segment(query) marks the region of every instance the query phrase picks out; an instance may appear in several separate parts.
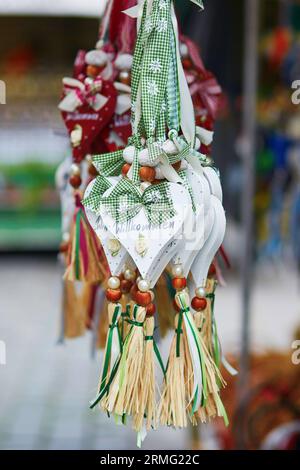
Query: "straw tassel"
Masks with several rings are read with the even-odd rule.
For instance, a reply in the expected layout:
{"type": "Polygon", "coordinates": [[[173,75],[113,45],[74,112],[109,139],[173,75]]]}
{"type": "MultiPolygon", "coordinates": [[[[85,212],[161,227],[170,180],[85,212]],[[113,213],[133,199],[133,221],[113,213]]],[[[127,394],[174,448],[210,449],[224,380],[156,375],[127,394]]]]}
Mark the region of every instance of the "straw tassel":
{"type": "Polygon", "coordinates": [[[118,323],[120,318],[122,309],[120,304],[109,303],[108,308],[108,318],[109,324],[106,345],[105,350],[103,367],[101,379],[99,385],[99,393],[101,394],[105,387],[107,383],[111,371],[116,365],[122,349],[122,343],[118,327],[118,323]]]}
{"type": "Polygon", "coordinates": [[[93,283],[102,282],[107,276],[106,262],[102,253],[102,249],[95,234],[90,226],[85,214],[84,209],[80,200],[80,194],[76,192],[75,199],[75,209],[71,231],[71,239],[69,247],[68,260],[68,265],[64,277],[67,281],[81,281],[93,283]]]}
{"type": "Polygon", "coordinates": [[[106,392],[101,399],[101,407],[109,413],[113,413],[121,417],[137,415],[141,409],[141,395],[143,375],[143,361],[145,345],[144,342],[144,324],[146,313],[146,309],[135,304],[133,312],[133,319],[130,320],[131,326],[130,330],[124,342],[123,349],[116,367],[112,372],[108,386],[105,391],[106,392]]]}
{"type": "Polygon", "coordinates": [[[146,424],[145,425],[147,430],[149,430],[156,427],[156,391],[155,368],[155,353],[154,349],[155,345],[153,334],[154,336],[155,321],[153,316],[147,316],[145,322],[144,328],[145,340],[142,375],[143,379],[141,385],[140,400],[141,404],[139,412],[134,417],[134,428],[138,433],[142,430],[145,417],[146,424]]]}

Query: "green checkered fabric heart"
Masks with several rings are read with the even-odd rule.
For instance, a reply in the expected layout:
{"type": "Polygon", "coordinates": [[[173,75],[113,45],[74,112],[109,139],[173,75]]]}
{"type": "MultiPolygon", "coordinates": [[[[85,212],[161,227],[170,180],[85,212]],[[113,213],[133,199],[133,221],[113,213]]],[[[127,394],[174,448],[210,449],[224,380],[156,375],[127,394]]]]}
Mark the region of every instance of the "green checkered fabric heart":
{"type": "Polygon", "coordinates": [[[117,184],[108,197],[103,197],[101,201],[101,205],[113,218],[118,223],[126,223],[136,216],[143,208],[149,221],[152,226],[159,226],[176,215],[170,196],[167,182],[156,185],[152,185],[142,193],[134,183],[128,179],[124,178],[117,184]]]}

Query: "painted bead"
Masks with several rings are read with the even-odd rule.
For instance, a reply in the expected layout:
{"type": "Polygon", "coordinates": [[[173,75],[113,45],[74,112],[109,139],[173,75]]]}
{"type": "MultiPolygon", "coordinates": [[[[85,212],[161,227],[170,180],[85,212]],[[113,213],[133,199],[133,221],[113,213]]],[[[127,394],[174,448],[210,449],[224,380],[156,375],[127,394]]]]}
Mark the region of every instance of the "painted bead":
{"type": "Polygon", "coordinates": [[[197,288],[195,291],[196,297],[201,298],[205,298],[206,294],[206,292],[205,288],[201,287],[197,288]]]}
{"type": "Polygon", "coordinates": [[[156,312],[156,307],[154,303],[150,303],[146,308],[146,315],[149,317],[154,316],[156,312]]]}
{"type": "Polygon", "coordinates": [[[121,290],[123,294],[128,294],[130,291],[133,285],[133,282],[129,280],[124,279],[124,280],[121,281],[121,290]]]}
{"type": "Polygon", "coordinates": [[[209,269],[209,276],[212,277],[216,275],[216,268],[214,264],[215,263],[212,263],[209,269]]]}
{"type": "Polygon", "coordinates": [[[81,176],[79,175],[71,175],[69,179],[69,182],[72,187],[76,189],[80,187],[82,182],[81,176]]]}
{"type": "Polygon", "coordinates": [[[144,166],[140,168],[139,173],[140,179],[143,181],[149,182],[153,182],[154,181],[156,176],[155,169],[151,167],[148,167],[144,166]]]}
{"type": "Polygon", "coordinates": [[[107,289],[106,293],[106,297],[109,302],[113,302],[114,303],[118,302],[121,298],[122,297],[122,293],[120,289],[107,289]]]}
{"type": "Polygon", "coordinates": [[[78,164],[74,163],[71,165],[71,169],[70,174],[73,175],[80,175],[80,166],[78,164]]]}
{"type": "Polygon", "coordinates": [[[172,270],[173,276],[176,278],[182,278],[183,274],[183,270],[181,265],[175,265],[172,270]]]}
{"type": "Polygon", "coordinates": [[[150,303],[151,305],[152,300],[150,292],[142,292],[138,290],[137,291],[135,295],[135,300],[137,304],[143,307],[147,307],[150,303]]]}
{"type": "Polygon", "coordinates": [[[194,310],[198,312],[201,311],[205,310],[207,306],[207,302],[205,298],[194,297],[192,300],[191,305],[194,310]]]}
{"type": "Polygon", "coordinates": [[[142,292],[148,292],[150,288],[150,287],[149,283],[145,280],[140,280],[138,284],[138,289],[142,292]]]}
{"type": "Polygon", "coordinates": [[[136,277],[135,272],[129,269],[126,269],[124,273],[124,278],[129,281],[131,281],[135,280],[136,277]]]}
{"type": "Polygon", "coordinates": [[[182,290],[187,286],[187,282],[186,278],[174,278],[172,281],[173,288],[176,290],[182,290]]]}
{"type": "Polygon", "coordinates": [[[111,289],[119,289],[120,285],[120,281],[118,277],[112,276],[114,277],[110,277],[108,281],[108,287],[111,289]]]}
{"type": "Polygon", "coordinates": [[[123,176],[127,176],[128,173],[131,167],[132,166],[128,163],[127,163],[123,165],[122,170],[122,174],[123,176]]]}

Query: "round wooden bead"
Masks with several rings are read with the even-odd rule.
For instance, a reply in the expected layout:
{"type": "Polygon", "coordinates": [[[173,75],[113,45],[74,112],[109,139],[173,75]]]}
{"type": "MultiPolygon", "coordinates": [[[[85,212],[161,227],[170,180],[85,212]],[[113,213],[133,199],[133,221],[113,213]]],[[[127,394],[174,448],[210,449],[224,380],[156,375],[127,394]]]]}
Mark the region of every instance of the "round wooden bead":
{"type": "Polygon", "coordinates": [[[128,163],[127,163],[123,165],[122,170],[122,174],[123,176],[127,176],[128,173],[131,167],[132,166],[128,163]]]}
{"type": "Polygon", "coordinates": [[[80,187],[82,182],[81,176],[77,174],[70,176],[69,181],[71,186],[76,189],[80,187]]]}
{"type": "Polygon", "coordinates": [[[123,294],[126,294],[130,292],[133,285],[133,282],[129,280],[124,279],[124,280],[121,281],[121,290],[123,294]]]}
{"type": "Polygon", "coordinates": [[[89,165],[88,170],[90,176],[94,176],[94,177],[98,175],[98,172],[94,165],[89,165]]]}
{"type": "Polygon", "coordinates": [[[179,313],[181,310],[175,299],[173,301],[173,306],[175,310],[175,311],[179,313]]]}
{"type": "Polygon", "coordinates": [[[173,288],[176,290],[182,290],[187,287],[187,282],[186,278],[174,278],[172,281],[173,288]]]}
{"type": "Polygon", "coordinates": [[[149,317],[154,316],[156,312],[156,307],[154,303],[149,303],[151,304],[147,305],[146,310],[146,315],[149,317]]]}
{"type": "Polygon", "coordinates": [[[132,300],[136,301],[136,294],[138,290],[136,283],[135,285],[134,283],[130,291],[130,294],[132,298],[132,300]]]}
{"type": "Polygon", "coordinates": [[[152,183],[155,179],[156,173],[154,168],[150,167],[142,166],[139,171],[140,180],[152,183]]]}
{"type": "Polygon", "coordinates": [[[114,303],[118,302],[121,298],[122,297],[122,293],[120,289],[107,289],[106,292],[106,297],[109,302],[113,302],[114,303]]]}
{"type": "Polygon", "coordinates": [[[191,305],[194,310],[198,312],[201,311],[205,310],[207,306],[207,300],[204,298],[194,297],[192,300],[191,305]]]}
{"type": "Polygon", "coordinates": [[[172,165],[172,166],[175,170],[176,171],[178,172],[180,170],[181,166],[181,161],[179,161],[172,165]]]}
{"type": "Polygon", "coordinates": [[[191,69],[193,64],[192,63],[191,59],[188,57],[184,57],[186,58],[183,58],[182,62],[184,69],[191,69]]]}
{"type": "Polygon", "coordinates": [[[147,307],[152,301],[152,297],[150,293],[151,292],[142,292],[138,290],[137,291],[135,295],[135,300],[137,304],[143,307],[147,307]]]}
{"type": "Polygon", "coordinates": [[[95,78],[100,74],[104,67],[101,67],[93,65],[88,65],[86,69],[86,72],[89,77],[95,78]]]}
{"type": "Polygon", "coordinates": [[[64,242],[64,240],[60,245],[59,251],[61,252],[59,253],[66,253],[68,251],[69,247],[69,243],[68,242],[64,242]]]}
{"type": "Polygon", "coordinates": [[[119,81],[124,84],[130,86],[131,82],[131,74],[127,71],[121,71],[118,78],[119,78],[119,81]]]}
{"type": "Polygon", "coordinates": [[[209,269],[209,277],[212,277],[216,275],[216,268],[214,264],[215,263],[212,263],[209,269]]]}

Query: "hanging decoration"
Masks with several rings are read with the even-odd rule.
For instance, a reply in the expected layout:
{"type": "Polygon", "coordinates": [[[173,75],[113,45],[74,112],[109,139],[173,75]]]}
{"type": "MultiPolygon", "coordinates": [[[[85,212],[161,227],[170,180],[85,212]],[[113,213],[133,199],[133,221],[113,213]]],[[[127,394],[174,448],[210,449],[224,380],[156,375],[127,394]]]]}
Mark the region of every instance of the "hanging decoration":
{"type": "MultiPolygon", "coordinates": [[[[108,152],[94,156],[92,162],[99,175],[88,184],[82,203],[87,221],[101,243],[110,271],[106,292],[109,320],[103,365],[97,394],[90,407],[98,407],[125,425],[131,423],[137,434],[139,447],[149,430],[157,428],[160,424],[180,428],[208,421],[214,417],[221,417],[227,426],[228,420],[220,395],[225,384],[220,371],[222,356],[213,311],[214,281],[207,282],[209,270],[224,239],[226,225],[219,174],[211,159],[202,149],[212,144],[213,132],[197,124],[191,92],[181,58],[182,52],[173,0],[145,0],[129,6],[124,15],[137,21],[137,35],[132,64],[125,53],[117,56],[115,63],[118,68],[119,85],[113,85],[119,93],[116,106],[122,115],[129,112],[129,94],[131,135],[125,142],[114,120],[111,129],[125,144],[123,149],[113,145],[108,152]],[[162,279],[166,279],[169,292],[173,294],[173,313],[174,335],[167,364],[163,363],[155,338],[155,327],[157,312],[156,289],[162,279]],[[160,385],[158,370],[164,379],[160,385]],[[130,62],[131,74],[127,71],[130,62]]],[[[201,105],[206,107],[213,121],[215,117],[215,102],[220,90],[216,82],[210,83],[205,92],[197,84],[197,77],[193,77],[197,98],[202,92],[201,105]]],[[[204,8],[201,0],[191,0],[199,7],[204,8]]],[[[98,93],[108,99],[102,88],[98,93]]],[[[104,99],[97,96],[92,104],[104,99]]]]}

